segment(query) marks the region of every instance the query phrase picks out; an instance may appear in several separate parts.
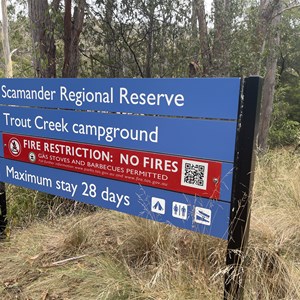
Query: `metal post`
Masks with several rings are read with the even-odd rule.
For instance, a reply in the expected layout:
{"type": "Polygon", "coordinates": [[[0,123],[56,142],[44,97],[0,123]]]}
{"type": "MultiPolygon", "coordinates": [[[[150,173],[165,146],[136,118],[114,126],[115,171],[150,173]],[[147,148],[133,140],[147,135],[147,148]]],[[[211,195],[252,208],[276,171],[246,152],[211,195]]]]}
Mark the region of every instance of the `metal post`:
{"type": "Polygon", "coordinates": [[[239,124],[237,130],[237,136],[234,169],[234,175],[230,223],[228,243],[226,258],[227,271],[225,275],[225,286],[224,299],[239,300],[243,298],[243,293],[245,276],[242,264],[243,258],[247,244],[248,239],[250,215],[251,198],[251,194],[253,183],[253,175],[255,159],[255,151],[260,107],[262,78],[258,77],[249,77],[244,80],[244,84],[242,96],[240,103],[239,114],[239,124]]]}
{"type": "Polygon", "coordinates": [[[5,230],[7,225],[7,221],[6,217],[7,213],[6,199],[5,184],[4,182],[0,182],[0,239],[5,237],[5,230]]]}

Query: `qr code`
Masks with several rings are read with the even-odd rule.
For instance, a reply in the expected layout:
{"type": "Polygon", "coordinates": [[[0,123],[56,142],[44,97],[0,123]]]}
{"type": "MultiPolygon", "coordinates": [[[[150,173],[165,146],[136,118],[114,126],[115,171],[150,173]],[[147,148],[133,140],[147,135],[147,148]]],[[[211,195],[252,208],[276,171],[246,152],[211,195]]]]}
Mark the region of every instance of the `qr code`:
{"type": "Polygon", "coordinates": [[[195,188],[199,189],[206,190],[207,186],[208,163],[201,162],[189,160],[182,160],[181,185],[195,188]]]}

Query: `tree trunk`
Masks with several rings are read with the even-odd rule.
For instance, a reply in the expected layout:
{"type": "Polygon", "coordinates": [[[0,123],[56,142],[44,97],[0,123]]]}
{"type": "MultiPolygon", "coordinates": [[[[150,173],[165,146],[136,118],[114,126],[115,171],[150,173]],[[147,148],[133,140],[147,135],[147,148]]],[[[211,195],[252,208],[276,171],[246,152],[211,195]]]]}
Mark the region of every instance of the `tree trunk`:
{"type": "Polygon", "coordinates": [[[150,78],[152,77],[152,73],[153,53],[153,37],[154,31],[154,18],[155,4],[150,1],[149,6],[149,23],[147,35],[147,48],[146,59],[145,76],[146,78],[150,78]]]}
{"type": "Polygon", "coordinates": [[[49,78],[56,77],[56,50],[54,38],[54,30],[52,22],[49,13],[49,6],[47,0],[28,0],[28,6],[29,16],[31,24],[31,28],[33,44],[34,54],[34,65],[36,77],[42,77],[49,78]]]}
{"type": "MultiPolygon", "coordinates": [[[[7,5],[6,0],[1,0],[2,16],[2,42],[4,55],[5,65],[5,77],[9,78],[13,77],[12,64],[10,52],[8,33],[8,26],[7,9],[7,5]]],[[[0,182],[0,238],[2,238],[5,232],[6,227],[7,223],[6,216],[7,210],[6,203],[5,184],[4,182],[0,182]]]]}
{"type": "Polygon", "coordinates": [[[229,56],[231,35],[232,23],[232,17],[230,5],[230,0],[214,0],[214,7],[215,11],[214,16],[214,30],[213,53],[213,63],[214,69],[212,75],[217,76],[229,76],[230,72],[230,63],[229,56]]]}
{"type": "Polygon", "coordinates": [[[192,58],[193,62],[197,62],[199,59],[200,45],[198,35],[198,0],[193,0],[192,2],[191,21],[191,37],[192,39],[190,47],[191,47],[193,56],[192,58]]]}
{"type": "Polygon", "coordinates": [[[64,64],[62,73],[62,77],[68,77],[69,70],[71,46],[72,30],[72,15],[71,11],[72,9],[72,5],[71,0],[65,0],[64,3],[65,3],[64,24],[64,64]]]}
{"type": "Polygon", "coordinates": [[[206,77],[210,75],[212,61],[211,60],[211,51],[209,43],[208,31],[206,18],[206,14],[205,9],[204,0],[195,0],[196,4],[196,9],[198,22],[199,32],[200,47],[201,57],[201,67],[202,65],[201,75],[202,77],[206,77]]]}
{"type": "MultiPolygon", "coordinates": [[[[12,78],[13,76],[12,64],[9,43],[8,28],[7,5],[6,0],[1,0],[2,16],[2,40],[3,48],[5,63],[5,77],[8,78],[12,78]]],[[[6,217],[7,212],[6,201],[5,184],[4,182],[0,182],[0,238],[2,238],[5,232],[7,222],[6,217]]]]}
{"type": "Polygon", "coordinates": [[[116,43],[115,30],[113,27],[113,17],[115,6],[116,5],[115,0],[107,0],[105,8],[105,45],[107,53],[108,59],[108,77],[113,78],[115,78],[120,76],[121,67],[119,62],[118,59],[116,43]]]}
{"type": "Polygon", "coordinates": [[[13,73],[11,56],[10,49],[9,39],[8,30],[8,26],[7,7],[7,1],[5,0],[1,0],[2,16],[2,40],[3,48],[5,63],[5,78],[9,78],[13,77],[13,73]]]}
{"type": "Polygon", "coordinates": [[[261,24],[262,28],[267,28],[268,25],[269,27],[267,31],[265,39],[265,43],[268,54],[266,64],[266,72],[262,89],[262,103],[261,114],[258,137],[258,147],[260,151],[264,152],[267,148],[267,141],[273,107],[273,103],[275,91],[276,78],[277,72],[278,50],[280,43],[280,37],[279,28],[281,20],[281,10],[282,4],[280,0],[272,1],[267,1],[263,0],[265,1],[261,1],[261,24]]]}
{"type": "Polygon", "coordinates": [[[78,76],[79,64],[79,59],[80,55],[79,50],[79,38],[82,31],[83,26],[84,14],[86,4],[86,0],[79,0],[78,5],[74,9],[73,18],[71,11],[72,9],[71,0],[65,0],[64,30],[64,64],[62,74],[63,78],[64,77],[74,78],[78,76]]]}

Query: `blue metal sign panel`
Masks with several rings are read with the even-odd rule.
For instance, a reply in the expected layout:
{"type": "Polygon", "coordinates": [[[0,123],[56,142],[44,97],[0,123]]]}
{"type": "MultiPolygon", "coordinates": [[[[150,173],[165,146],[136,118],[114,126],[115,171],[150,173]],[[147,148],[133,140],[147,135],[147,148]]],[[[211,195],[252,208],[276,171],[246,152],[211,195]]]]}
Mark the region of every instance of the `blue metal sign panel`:
{"type": "Polygon", "coordinates": [[[233,162],[234,158],[236,127],[236,122],[220,120],[210,120],[183,118],[158,117],[124,114],[113,114],[90,112],[82,112],[67,110],[40,109],[11,107],[3,107],[0,107],[0,127],[3,132],[14,133],[73,141],[112,146],[116,147],[165,153],[220,161],[233,162]]]}
{"type": "Polygon", "coordinates": [[[222,201],[216,201],[153,188],[76,173],[14,161],[4,159],[0,158],[0,180],[6,182],[16,185],[84,202],[90,204],[145,218],[156,221],[162,222],[198,232],[214,236],[223,239],[227,239],[229,222],[230,208],[230,204],[222,201]]]}
{"type": "Polygon", "coordinates": [[[124,112],[194,117],[224,119],[237,119],[240,90],[240,78],[203,78],[185,79],[174,78],[170,79],[0,79],[0,94],[1,104],[42,107],[94,110],[114,112],[124,112]]]}
{"type": "MultiPolygon", "coordinates": [[[[146,151],[155,155],[171,155],[181,157],[208,160],[220,165],[218,178],[214,177],[210,182],[219,183],[218,201],[185,194],[161,188],[146,186],[90,175],[65,170],[38,165],[32,159],[30,164],[24,160],[14,161],[3,157],[2,133],[0,144],[0,180],[6,182],[106,208],[165,223],[221,238],[227,239],[229,226],[236,139],[241,80],[237,78],[226,78],[194,79],[0,79],[0,132],[24,135],[30,137],[55,139],[59,141],[80,142],[86,144],[112,147],[125,150],[146,151]]],[[[198,177],[195,169],[187,175],[198,177]]],[[[187,160],[186,167],[190,164],[191,160],[187,160]]],[[[199,165],[191,164],[192,168],[199,165]]]]}

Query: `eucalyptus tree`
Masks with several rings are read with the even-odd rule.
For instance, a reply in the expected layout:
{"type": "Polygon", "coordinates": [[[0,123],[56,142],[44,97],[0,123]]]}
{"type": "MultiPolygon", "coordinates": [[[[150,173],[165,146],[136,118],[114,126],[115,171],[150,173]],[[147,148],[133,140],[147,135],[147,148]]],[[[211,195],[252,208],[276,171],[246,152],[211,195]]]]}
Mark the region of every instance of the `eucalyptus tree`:
{"type": "Polygon", "coordinates": [[[281,40],[283,24],[282,22],[284,13],[295,9],[299,9],[300,5],[300,1],[296,0],[289,1],[279,0],[269,1],[271,0],[260,0],[260,13],[259,32],[262,37],[262,54],[265,53],[265,65],[264,82],[262,90],[262,99],[261,120],[259,128],[258,144],[261,150],[266,151],[268,144],[268,135],[271,122],[271,118],[273,110],[273,105],[276,85],[278,81],[279,70],[278,66],[280,55],[281,40]]]}
{"type": "Polygon", "coordinates": [[[99,74],[98,76],[112,77],[116,76],[123,77],[158,77],[185,76],[187,69],[187,63],[189,52],[189,42],[190,38],[189,33],[189,5],[190,1],[179,0],[175,1],[167,0],[157,0],[153,1],[145,0],[140,1],[132,0],[115,1],[111,0],[97,0],[89,5],[88,21],[83,32],[85,42],[82,49],[82,53],[86,56],[86,62],[93,64],[93,74],[99,74]]]}
{"type": "Polygon", "coordinates": [[[85,0],[79,0],[77,5],[74,6],[74,10],[72,15],[72,0],[64,0],[65,7],[64,18],[64,63],[62,73],[62,77],[77,77],[79,68],[79,59],[80,55],[79,50],[80,35],[82,31],[84,19],[86,2],[85,0]]]}
{"type": "Polygon", "coordinates": [[[2,18],[2,41],[4,57],[5,65],[5,77],[9,78],[14,76],[13,75],[13,70],[12,66],[11,53],[9,39],[8,27],[9,27],[8,23],[7,8],[7,1],[5,0],[1,0],[2,18]]]}
{"type": "Polygon", "coordinates": [[[243,13],[241,0],[214,0],[212,3],[212,11],[210,17],[205,9],[205,0],[193,0],[191,22],[195,22],[193,15],[197,15],[196,22],[196,26],[192,25],[193,28],[197,27],[198,29],[199,55],[198,60],[200,69],[199,76],[230,76],[232,68],[235,64],[235,59],[231,55],[233,47],[234,36],[239,26],[237,21],[241,18],[243,13]]]}
{"type": "Polygon", "coordinates": [[[28,10],[31,27],[34,55],[34,59],[35,73],[37,77],[44,77],[49,78],[57,76],[56,44],[55,31],[58,31],[63,38],[64,48],[64,61],[62,71],[62,77],[77,77],[79,66],[79,44],[80,36],[83,26],[85,8],[86,4],[86,0],[79,0],[78,3],[73,6],[71,0],[64,0],[63,26],[58,22],[56,22],[56,17],[60,14],[62,14],[62,6],[60,0],[53,0],[49,5],[48,0],[28,0],[28,10]]]}
{"type": "Polygon", "coordinates": [[[281,43],[279,51],[280,51],[278,66],[278,72],[279,86],[282,96],[279,100],[288,102],[287,115],[291,120],[300,122],[300,34],[299,36],[300,28],[300,9],[293,9],[284,12],[282,20],[281,33],[281,43]]]}
{"type": "Polygon", "coordinates": [[[280,45],[280,33],[281,13],[283,4],[281,0],[261,0],[260,5],[260,32],[263,36],[262,51],[267,51],[266,63],[264,81],[262,89],[262,98],[261,117],[259,126],[258,145],[261,150],[265,151],[267,147],[267,140],[270,124],[273,107],[277,72],[278,53],[278,49],[280,45]]]}
{"type": "MultiPolygon", "coordinates": [[[[33,46],[34,64],[36,77],[45,77],[47,78],[56,77],[56,50],[54,36],[54,24],[51,18],[50,13],[50,7],[47,0],[28,0],[28,9],[29,17],[31,24],[31,30],[33,46]]],[[[52,4],[53,10],[57,11],[59,3],[59,0],[54,0],[52,4]]]]}

